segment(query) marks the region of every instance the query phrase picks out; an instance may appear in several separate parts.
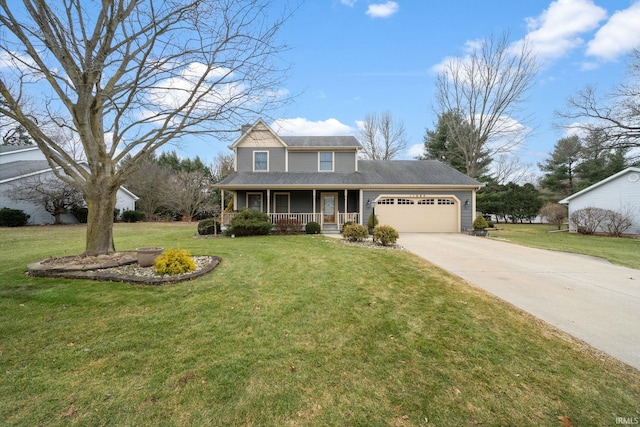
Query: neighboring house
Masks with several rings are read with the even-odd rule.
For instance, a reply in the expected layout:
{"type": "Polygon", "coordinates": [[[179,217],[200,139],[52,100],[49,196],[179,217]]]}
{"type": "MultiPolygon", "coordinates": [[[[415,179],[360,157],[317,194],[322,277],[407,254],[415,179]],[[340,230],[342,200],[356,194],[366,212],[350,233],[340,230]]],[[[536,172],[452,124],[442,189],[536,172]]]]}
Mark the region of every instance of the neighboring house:
{"type": "MultiPolygon", "coordinates": [[[[54,217],[45,210],[43,206],[25,202],[17,202],[10,199],[6,193],[15,183],[33,176],[40,175],[44,178],[55,177],[41,150],[36,146],[0,146],[0,208],[5,207],[22,210],[30,216],[29,224],[50,224],[54,223],[54,217]]],[[[139,198],[121,186],[117,193],[116,208],[122,211],[135,209],[135,201],[139,198]]],[[[71,214],[64,214],[61,219],[65,223],[78,223],[77,219],[71,214]]]]}
{"type": "MultiPolygon", "coordinates": [[[[244,127],[242,135],[229,147],[235,154],[235,172],[216,185],[220,190],[233,192],[234,209],[250,208],[268,213],[274,223],[282,219],[297,219],[302,225],[312,221],[319,223],[323,231],[337,231],[345,222],[350,221],[366,225],[368,217],[375,211],[380,224],[390,225],[400,232],[461,232],[471,228],[475,210],[476,192],[483,184],[438,161],[409,160],[405,161],[385,161],[359,160],[358,155],[361,145],[354,136],[279,136],[259,119],[254,125],[244,127]]],[[[228,224],[234,214],[223,214],[223,224],[228,224]]]]}
{"type": "MultiPolygon", "coordinates": [[[[572,213],[584,208],[591,207],[606,209],[616,211],[622,213],[630,213],[633,218],[631,228],[626,231],[627,234],[640,234],[640,167],[630,167],[582,190],[560,201],[559,203],[568,205],[569,216],[570,218],[572,213]]],[[[575,225],[569,221],[569,228],[572,233],[577,231],[575,225]]]]}

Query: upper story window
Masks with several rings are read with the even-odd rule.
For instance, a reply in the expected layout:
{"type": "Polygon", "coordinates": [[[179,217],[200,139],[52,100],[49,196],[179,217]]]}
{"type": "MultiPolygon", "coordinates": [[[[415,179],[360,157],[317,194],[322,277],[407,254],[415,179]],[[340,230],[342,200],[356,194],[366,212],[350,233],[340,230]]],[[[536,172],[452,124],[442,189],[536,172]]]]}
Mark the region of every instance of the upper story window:
{"type": "Polygon", "coordinates": [[[254,151],[254,159],[253,170],[256,171],[268,171],[268,154],[270,154],[266,151],[254,151]]]}
{"type": "Polygon", "coordinates": [[[333,171],[334,169],[334,153],[332,152],[320,152],[319,155],[319,170],[322,171],[333,171]]]}

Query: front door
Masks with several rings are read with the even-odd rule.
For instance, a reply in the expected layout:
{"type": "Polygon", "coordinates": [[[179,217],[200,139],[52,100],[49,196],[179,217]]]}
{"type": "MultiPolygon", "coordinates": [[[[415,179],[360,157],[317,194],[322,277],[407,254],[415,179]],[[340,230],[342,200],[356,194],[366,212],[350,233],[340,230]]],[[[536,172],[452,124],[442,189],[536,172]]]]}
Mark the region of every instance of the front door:
{"type": "Polygon", "coordinates": [[[322,196],[322,205],[323,219],[323,223],[328,224],[336,224],[337,206],[337,193],[324,193],[322,196]]]}

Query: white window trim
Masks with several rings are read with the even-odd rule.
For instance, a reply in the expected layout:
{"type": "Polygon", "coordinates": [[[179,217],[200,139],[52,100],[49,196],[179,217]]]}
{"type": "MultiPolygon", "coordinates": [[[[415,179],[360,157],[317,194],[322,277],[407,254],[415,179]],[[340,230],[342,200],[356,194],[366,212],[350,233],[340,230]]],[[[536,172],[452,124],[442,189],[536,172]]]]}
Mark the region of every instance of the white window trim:
{"type": "Polygon", "coordinates": [[[263,212],[264,210],[263,197],[263,193],[261,192],[247,192],[246,194],[245,207],[251,209],[250,205],[249,204],[249,197],[253,195],[259,195],[260,199],[260,211],[263,212]]]}
{"type": "Polygon", "coordinates": [[[290,193],[286,192],[274,192],[273,201],[274,213],[281,213],[279,212],[275,212],[277,209],[277,205],[276,200],[277,196],[281,196],[283,195],[287,196],[287,212],[283,212],[289,214],[291,210],[290,201],[290,193]]]}
{"type": "Polygon", "coordinates": [[[321,172],[334,172],[335,170],[335,152],[331,151],[322,151],[318,152],[318,171],[321,172]],[[331,168],[330,170],[326,169],[321,169],[321,155],[324,153],[330,153],[331,155],[331,168]]]}
{"type": "Polygon", "coordinates": [[[253,171],[256,172],[268,172],[269,170],[269,151],[266,151],[263,150],[259,151],[253,151],[253,171]],[[257,170],[256,167],[256,154],[258,153],[266,153],[266,160],[267,166],[266,164],[266,169],[262,170],[257,170]]]}

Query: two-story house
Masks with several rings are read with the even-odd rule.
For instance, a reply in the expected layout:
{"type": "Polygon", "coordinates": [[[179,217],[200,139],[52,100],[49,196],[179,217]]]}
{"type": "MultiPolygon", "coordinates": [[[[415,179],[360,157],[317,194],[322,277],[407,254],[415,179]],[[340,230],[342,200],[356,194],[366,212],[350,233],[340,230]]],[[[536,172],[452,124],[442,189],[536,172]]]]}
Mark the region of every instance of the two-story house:
{"type": "MultiPolygon", "coordinates": [[[[323,231],[338,231],[347,220],[365,225],[369,216],[375,212],[380,224],[391,225],[400,232],[460,232],[471,228],[475,210],[476,192],[483,184],[438,161],[409,160],[401,161],[379,161],[358,159],[358,151],[363,147],[354,136],[279,136],[260,119],[254,125],[244,127],[241,136],[229,147],[235,154],[235,172],[216,185],[224,192],[232,192],[235,211],[248,208],[268,213],[274,223],[283,218],[296,219],[303,225],[311,221],[319,223],[323,231]]],[[[234,214],[223,214],[223,224],[228,224],[234,214]]]]}

